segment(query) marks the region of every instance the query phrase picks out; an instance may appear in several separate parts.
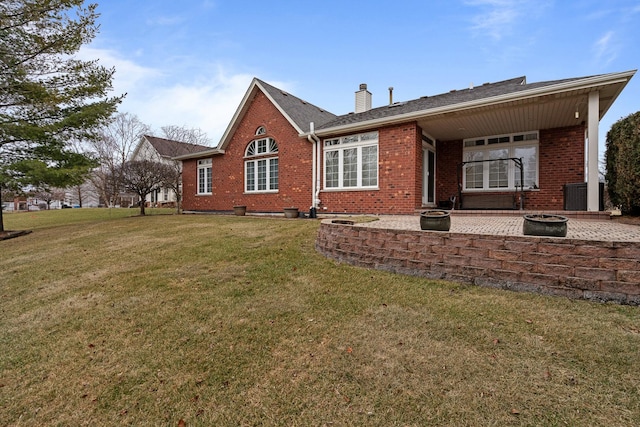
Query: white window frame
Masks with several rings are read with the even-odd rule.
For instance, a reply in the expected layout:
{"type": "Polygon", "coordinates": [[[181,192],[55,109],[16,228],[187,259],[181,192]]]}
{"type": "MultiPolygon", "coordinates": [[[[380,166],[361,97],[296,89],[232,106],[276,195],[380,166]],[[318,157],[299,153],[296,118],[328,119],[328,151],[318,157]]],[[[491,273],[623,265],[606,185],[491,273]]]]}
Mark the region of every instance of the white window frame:
{"type": "MultiPolygon", "coordinates": [[[[323,141],[323,188],[326,190],[336,190],[343,191],[347,190],[378,189],[379,183],[379,136],[377,131],[359,134],[327,139],[323,141]],[[371,176],[369,180],[375,180],[375,184],[363,184],[364,180],[363,173],[365,164],[363,162],[363,151],[371,148],[375,148],[375,165],[370,172],[374,172],[376,176],[371,176]],[[347,178],[348,172],[345,168],[345,160],[348,159],[347,154],[355,152],[356,155],[354,185],[344,185],[347,178]],[[328,181],[328,176],[329,162],[334,159],[337,153],[337,184],[334,185],[335,179],[334,172],[328,181]]],[[[336,164],[331,164],[332,168],[335,168],[336,164]]]]}
{"type": "Polygon", "coordinates": [[[485,162],[465,164],[462,172],[462,191],[467,192],[487,192],[516,191],[520,186],[516,187],[520,172],[514,161],[507,161],[507,175],[508,181],[506,187],[490,187],[490,179],[492,162],[486,161],[491,159],[491,152],[500,149],[507,150],[507,155],[499,158],[517,158],[516,151],[522,148],[535,148],[536,152],[535,167],[527,167],[527,162],[524,158],[525,178],[524,190],[538,189],[540,156],[539,131],[531,131],[502,135],[497,135],[486,137],[471,138],[463,140],[463,162],[468,160],[472,155],[485,162]],[[467,188],[467,172],[475,169],[482,169],[482,187],[474,188],[467,188]],[[527,170],[534,173],[534,177],[527,180],[527,170]]]}
{"type": "Polygon", "coordinates": [[[202,159],[197,161],[197,195],[212,195],[212,159],[202,159]]]}
{"type": "Polygon", "coordinates": [[[279,189],[279,159],[277,155],[279,151],[277,143],[273,138],[260,138],[250,142],[245,150],[244,183],[245,193],[277,193],[279,189]],[[259,170],[264,167],[264,177],[259,177],[259,170]]]}

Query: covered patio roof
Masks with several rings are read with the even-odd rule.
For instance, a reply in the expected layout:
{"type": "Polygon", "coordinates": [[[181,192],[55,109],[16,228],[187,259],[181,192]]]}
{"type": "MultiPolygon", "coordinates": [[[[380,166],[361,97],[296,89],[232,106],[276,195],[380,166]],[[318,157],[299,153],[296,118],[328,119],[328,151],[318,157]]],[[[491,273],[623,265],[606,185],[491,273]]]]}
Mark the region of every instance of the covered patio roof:
{"type": "Polygon", "coordinates": [[[598,121],[603,117],[637,70],[546,82],[527,83],[524,76],[500,82],[487,84],[405,102],[399,102],[360,113],[341,116],[317,128],[315,134],[321,137],[333,134],[357,132],[364,129],[408,121],[417,121],[418,125],[434,138],[440,140],[451,140],[543,129],[573,126],[587,120],[589,109],[589,94],[597,91],[599,99],[598,121]]]}

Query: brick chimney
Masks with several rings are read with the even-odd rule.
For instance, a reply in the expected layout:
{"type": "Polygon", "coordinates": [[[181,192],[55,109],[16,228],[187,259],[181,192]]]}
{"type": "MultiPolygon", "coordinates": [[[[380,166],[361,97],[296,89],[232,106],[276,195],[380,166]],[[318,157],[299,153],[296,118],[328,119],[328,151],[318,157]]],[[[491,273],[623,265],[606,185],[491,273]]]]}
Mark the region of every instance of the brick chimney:
{"type": "Polygon", "coordinates": [[[367,90],[367,84],[362,83],[364,84],[360,84],[359,89],[355,94],[355,113],[365,112],[371,109],[372,94],[367,90]]]}

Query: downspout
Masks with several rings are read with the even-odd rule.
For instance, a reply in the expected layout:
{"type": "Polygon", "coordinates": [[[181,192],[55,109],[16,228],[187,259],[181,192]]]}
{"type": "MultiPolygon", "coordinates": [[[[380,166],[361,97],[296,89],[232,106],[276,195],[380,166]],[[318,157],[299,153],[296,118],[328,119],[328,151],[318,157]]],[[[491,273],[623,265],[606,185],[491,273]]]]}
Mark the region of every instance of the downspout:
{"type": "Polygon", "coordinates": [[[310,209],[310,218],[317,218],[317,208],[321,201],[319,200],[320,188],[321,152],[321,148],[320,139],[315,134],[314,122],[310,122],[310,131],[307,136],[308,140],[314,144],[314,147],[312,161],[312,178],[315,182],[312,194],[312,205],[310,209]]]}

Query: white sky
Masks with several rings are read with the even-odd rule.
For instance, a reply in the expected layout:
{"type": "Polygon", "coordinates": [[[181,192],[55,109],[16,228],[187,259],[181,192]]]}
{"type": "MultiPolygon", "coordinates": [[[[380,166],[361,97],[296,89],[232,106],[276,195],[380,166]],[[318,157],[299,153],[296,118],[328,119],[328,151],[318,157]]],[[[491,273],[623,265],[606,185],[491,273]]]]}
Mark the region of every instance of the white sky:
{"type": "MultiPolygon", "coordinates": [[[[401,101],[521,76],[533,82],[632,70],[640,67],[640,0],[586,0],[582,1],[538,0],[370,0],[366,1],[330,0],[311,2],[296,0],[253,1],[249,0],[106,0],[98,3],[100,31],[93,43],[81,51],[84,58],[99,58],[102,65],[115,67],[114,94],[128,93],[119,111],[133,113],[157,131],[161,126],[175,125],[201,129],[209,135],[212,146],[217,144],[254,76],[264,80],[335,114],[344,114],[354,110],[354,94],[360,83],[367,83],[375,107],[388,103],[388,86],[394,86],[394,101],[401,101]]],[[[640,110],[640,74],[635,76],[601,122],[600,145],[603,154],[606,133],[616,120],[640,110]]]]}

